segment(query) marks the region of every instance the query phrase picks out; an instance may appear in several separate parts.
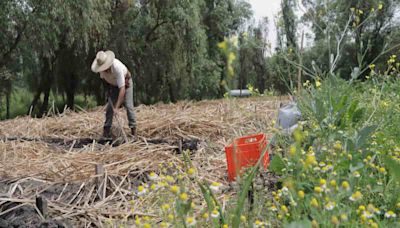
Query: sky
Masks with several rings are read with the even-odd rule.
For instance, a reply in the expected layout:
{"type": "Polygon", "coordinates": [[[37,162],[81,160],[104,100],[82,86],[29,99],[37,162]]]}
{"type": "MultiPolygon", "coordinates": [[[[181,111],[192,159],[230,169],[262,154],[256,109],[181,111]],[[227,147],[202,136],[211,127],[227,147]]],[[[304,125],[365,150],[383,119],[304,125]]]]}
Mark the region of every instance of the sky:
{"type": "Polygon", "coordinates": [[[252,6],[252,7],[256,21],[260,20],[264,17],[268,17],[269,21],[269,35],[268,40],[271,44],[273,49],[276,45],[276,31],[274,19],[276,14],[279,13],[281,0],[248,0],[248,1],[252,6]]]}

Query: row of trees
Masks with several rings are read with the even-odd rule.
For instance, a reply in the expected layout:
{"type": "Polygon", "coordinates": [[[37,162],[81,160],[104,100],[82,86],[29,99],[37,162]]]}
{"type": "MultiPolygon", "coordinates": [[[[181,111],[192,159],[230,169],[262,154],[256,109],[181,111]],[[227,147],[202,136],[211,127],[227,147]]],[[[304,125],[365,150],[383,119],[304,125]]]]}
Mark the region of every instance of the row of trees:
{"type": "MultiPolygon", "coordinates": [[[[387,69],[387,61],[391,55],[399,53],[400,18],[396,19],[396,15],[399,11],[399,1],[393,0],[368,0],[364,1],[352,0],[332,0],[328,1],[312,0],[282,0],[282,9],[278,29],[279,45],[274,62],[279,63],[282,56],[292,66],[279,70],[294,76],[298,63],[302,63],[302,70],[307,76],[320,77],[335,74],[347,79],[354,78],[365,79],[366,75],[370,73],[370,66],[376,66],[374,70],[382,70],[387,69]],[[308,32],[309,38],[313,41],[312,46],[301,51],[300,35],[302,31],[308,32]],[[291,51],[295,54],[290,56],[291,51]],[[303,16],[297,18],[299,14],[303,16]]],[[[279,68],[279,64],[272,64],[279,68]]]]}
{"type": "Polygon", "coordinates": [[[236,31],[251,16],[250,5],[244,1],[220,0],[173,0],[169,1],[159,0],[61,0],[49,1],[25,0],[9,0],[0,2],[0,67],[3,72],[10,72],[12,77],[1,77],[2,97],[10,97],[11,90],[5,82],[14,87],[27,87],[34,95],[27,111],[42,115],[48,110],[50,93],[59,94],[64,98],[67,106],[73,109],[75,94],[93,95],[100,105],[104,100],[105,89],[98,77],[90,71],[90,64],[99,49],[109,49],[114,51],[117,57],[127,64],[134,76],[135,103],[174,102],[180,99],[198,99],[218,97],[222,92],[219,83],[223,74],[223,58],[216,48],[216,44],[236,31]]]}
{"type": "Polygon", "coordinates": [[[342,77],[349,78],[355,66],[360,68],[361,76],[366,74],[365,68],[372,62],[383,69],[387,55],[398,52],[399,36],[399,22],[394,19],[399,6],[396,0],[332,0],[328,1],[312,0],[282,0],[280,14],[274,19],[277,25],[278,45],[272,55],[267,37],[268,33],[268,18],[257,23],[251,23],[251,5],[245,0],[55,0],[51,1],[29,0],[0,0],[0,108],[8,110],[5,117],[9,117],[10,98],[16,88],[27,88],[34,96],[25,111],[41,116],[48,110],[50,94],[61,96],[68,107],[73,108],[76,95],[94,96],[99,106],[105,102],[105,88],[99,78],[90,71],[90,65],[99,49],[110,49],[130,68],[134,78],[135,103],[174,102],[181,99],[206,99],[222,97],[226,91],[222,82],[230,80],[226,73],[226,58],[216,46],[227,37],[238,36],[238,46],[234,65],[235,74],[230,87],[245,88],[250,84],[260,91],[271,90],[283,93],[296,83],[299,72],[305,75],[302,80],[310,79],[311,75],[323,76],[329,73],[339,73],[342,77]],[[305,24],[309,26],[307,40],[312,39],[313,46],[302,49],[301,34],[305,24]]]}

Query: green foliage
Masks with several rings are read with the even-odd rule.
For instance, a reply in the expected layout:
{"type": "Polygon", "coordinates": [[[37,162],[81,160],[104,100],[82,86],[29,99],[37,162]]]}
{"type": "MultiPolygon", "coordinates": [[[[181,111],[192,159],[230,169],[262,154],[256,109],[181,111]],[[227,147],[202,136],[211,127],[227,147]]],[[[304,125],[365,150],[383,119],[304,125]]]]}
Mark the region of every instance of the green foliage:
{"type": "Polygon", "coordinates": [[[297,100],[304,119],[300,127],[301,131],[294,134],[293,144],[289,147],[284,143],[279,143],[285,153],[283,160],[285,167],[282,172],[278,172],[282,177],[284,185],[279,191],[281,195],[273,200],[273,204],[278,210],[278,216],[274,213],[266,215],[269,221],[277,219],[281,225],[293,226],[303,219],[305,214],[309,217],[309,221],[324,226],[342,225],[347,227],[347,223],[377,225],[384,227],[390,227],[398,225],[395,219],[388,217],[389,211],[397,211],[395,203],[399,200],[396,193],[398,185],[398,174],[399,148],[398,140],[394,140],[399,134],[399,129],[387,128],[391,125],[387,120],[395,121],[400,117],[398,113],[388,112],[391,108],[395,108],[400,97],[394,95],[398,90],[397,82],[385,80],[372,80],[365,82],[350,83],[336,77],[329,77],[317,86],[310,85],[297,100]],[[373,209],[381,211],[371,221],[365,218],[370,213],[374,214],[373,209]],[[283,205],[289,209],[286,217],[279,207],[283,205]],[[392,99],[390,104],[386,104],[388,97],[392,99]]]}
{"type": "Polygon", "coordinates": [[[269,168],[270,171],[278,174],[282,174],[282,170],[285,168],[285,164],[280,155],[274,155],[271,161],[269,168]]]}
{"type": "Polygon", "coordinates": [[[395,179],[396,181],[400,183],[400,166],[399,162],[397,162],[392,159],[388,157],[386,157],[385,159],[384,157],[384,162],[388,169],[391,173],[395,179]]]}
{"type": "MultiPolygon", "coordinates": [[[[307,10],[302,19],[307,23],[311,23],[316,43],[309,52],[304,54],[309,57],[314,55],[313,61],[322,69],[329,69],[334,68],[338,70],[337,73],[344,78],[349,79],[353,68],[358,67],[363,70],[370,64],[376,62],[381,67],[387,64],[382,57],[382,52],[388,48],[397,44],[392,42],[391,31],[397,31],[400,25],[393,19],[394,12],[398,9],[399,5],[397,1],[388,0],[382,1],[375,0],[361,1],[350,1],[336,0],[327,2],[315,1],[305,1],[305,6],[307,10]]],[[[360,77],[365,78],[367,72],[363,71],[360,77]]],[[[309,69],[311,65],[311,61],[305,61],[309,69]]]]}
{"type": "MultiPolygon", "coordinates": [[[[27,90],[22,88],[16,88],[11,94],[10,99],[11,97],[10,116],[7,118],[14,118],[20,116],[26,115],[26,109],[29,105],[33,94],[27,90]]],[[[62,113],[65,108],[65,103],[60,95],[51,94],[49,100],[50,106],[48,110],[49,114],[55,114],[62,113]]],[[[97,106],[97,105],[93,96],[89,96],[85,97],[81,95],[76,97],[75,106],[78,111],[84,110],[91,109],[97,106]]],[[[0,119],[2,120],[7,119],[6,114],[6,110],[1,108],[0,113],[0,119]]],[[[31,113],[35,116],[39,113],[31,113]]]]}
{"type": "Polygon", "coordinates": [[[117,1],[93,0],[76,1],[72,0],[64,1],[57,0],[47,4],[33,0],[25,1],[23,5],[15,0],[2,2],[0,13],[2,31],[0,45],[0,66],[5,65],[20,77],[13,83],[29,89],[35,94],[31,103],[36,113],[41,113],[48,109],[50,90],[66,96],[66,104],[73,109],[76,94],[94,95],[99,105],[104,99],[104,90],[99,79],[90,72],[90,65],[98,49],[112,49],[121,60],[128,66],[134,77],[135,103],[175,102],[179,99],[206,99],[219,97],[224,65],[220,65],[222,58],[218,53],[216,45],[227,35],[237,30],[251,14],[249,4],[244,1],[207,1],[203,0],[189,1],[176,0],[172,1],[148,1],[134,2],[129,0],[117,1]]]}
{"type": "Polygon", "coordinates": [[[308,220],[300,220],[298,221],[294,221],[289,224],[287,224],[283,227],[286,228],[311,228],[312,226],[311,222],[308,220]]]}

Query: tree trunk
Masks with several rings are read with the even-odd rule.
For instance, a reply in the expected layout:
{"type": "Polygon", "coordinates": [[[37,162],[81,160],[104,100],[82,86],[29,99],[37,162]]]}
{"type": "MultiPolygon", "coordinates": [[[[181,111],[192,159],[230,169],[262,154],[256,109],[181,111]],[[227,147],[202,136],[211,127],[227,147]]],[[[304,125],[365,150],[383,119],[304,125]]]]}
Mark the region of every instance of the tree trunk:
{"type": "Polygon", "coordinates": [[[3,107],[2,106],[2,96],[1,95],[2,95],[0,91],[0,121],[1,119],[2,121],[2,116],[1,115],[3,107]]]}
{"type": "Polygon", "coordinates": [[[67,107],[71,109],[72,110],[74,110],[74,98],[76,90],[76,87],[77,83],[75,73],[71,74],[70,80],[69,80],[66,92],[67,98],[67,107]]]}
{"type": "Polygon", "coordinates": [[[177,102],[176,97],[174,93],[173,82],[172,84],[169,80],[168,82],[169,92],[170,101],[173,103],[176,103],[177,102]]]}
{"type": "Polygon", "coordinates": [[[10,88],[7,92],[6,97],[6,119],[9,119],[10,117],[10,102],[11,90],[10,88]]]}
{"type": "Polygon", "coordinates": [[[44,100],[41,107],[39,111],[39,116],[42,116],[45,111],[47,110],[48,104],[48,100],[50,92],[52,81],[51,70],[51,66],[52,62],[47,58],[45,57],[43,58],[42,59],[43,65],[41,71],[41,76],[38,78],[41,78],[37,92],[31,103],[30,107],[28,111],[29,115],[32,109],[32,113],[33,112],[41,95],[42,91],[45,95],[44,100]]]}
{"type": "Polygon", "coordinates": [[[257,83],[256,87],[258,88],[260,93],[263,93],[265,89],[265,77],[266,71],[265,66],[261,63],[257,62],[255,65],[256,71],[256,79],[257,83]]]}
{"type": "Polygon", "coordinates": [[[39,87],[28,109],[27,114],[27,115],[31,115],[33,113],[39,99],[40,99],[40,94],[41,96],[42,91],[41,87],[39,87]]]}
{"type": "Polygon", "coordinates": [[[75,93],[71,91],[68,91],[67,94],[67,107],[72,110],[74,110],[74,97],[75,93]]]}
{"type": "Polygon", "coordinates": [[[220,75],[219,92],[220,97],[224,97],[225,92],[229,92],[225,90],[225,84],[223,84],[228,82],[225,81],[226,75],[226,69],[225,65],[222,65],[221,68],[222,70],[220,75]]]}
{"type": "Polygon", "coordinates": [[[46,90],[44,92],[44,97],[42,105],[40,109],[39,116],[42,117],[45,115],[48,109],[48,104],[50,92],[50,83],[47,87],[46,85],[46,90]]]}

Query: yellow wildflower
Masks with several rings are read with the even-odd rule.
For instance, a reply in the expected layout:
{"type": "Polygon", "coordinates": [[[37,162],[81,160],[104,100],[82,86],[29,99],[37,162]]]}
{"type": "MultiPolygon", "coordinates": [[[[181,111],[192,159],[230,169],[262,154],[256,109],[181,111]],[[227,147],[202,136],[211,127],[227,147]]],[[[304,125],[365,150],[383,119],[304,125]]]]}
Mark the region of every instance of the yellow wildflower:
{"type": "Polygon", "coordinates": [[[360,217],[363,222],[365,222],[367,220],[367,216],[363,213],[363,215],[362,213],[360,217]]]}
{"type": "Polygon", "coordinates": [[[316,198],[312,198],[311,202],[310,200],[310,204],[312,207],[316,207],[316,209],[319,205],[319,204],[316,198]]]}
{"type": "Polygon", "coordinates": [[[167,175],[165,179],[168,183],[172,183],[175,182],[174,178],[172,176],[168,175],[168,177],[167,175]]]}
{"type": "Polygon", "coordinates": [[[157,185],[153,183],[150,188],[150,189],[154,191],[155,190],[157,189],[157,185]]]}
{"type": "Polygon", "coordinates": [[[392,211],[390,210],[386,212],[385,215],[386,218],[396,218],[397,215],[392,211]]]}
{"type": "Polygon", "coordinates": [[[334,209],[335,205],[335,202],[329,201],[331,202],[329,202],[325,205],[325,209],[329,211],[334,209]]]}
{"type": "Polygon", "coordinates": [[[195,221],[194,217],[188,217],[187,216],[186,221],[187,226],[191,226],[190,227],[195,225],[196,223],[196,219],[195,221]]]}
{"type": "Polygon", "coordinates": [[[136,225],[140,225],[141,223],[141,219],[138,217],[136,217],[135,222],[136,225]]]}
{"type": "Polygon", "coordinates": [[[184,202],[188,200],[188,197],[187,193],[181,193],[179,197],[183,202],[184,200],[184,202]]]}
{"type": "Polygon", "coordinates": [[[179,191],[179,187],[176,185],[174,185],[170,187],[170,191],[175,194],[177,194],[179,191]]]}
{"type": "Polygon", "coordinates": [[[320,186],[322,186],[326,185],[326,180],[324,179],[320,179],[319,182],[320,186]]]}
{"type": "Polygon", "coordinates": [[[299,192],[298,190],[298,194],[299,198],[303,199],[305,195],[304,191],[300,190],[299,192]]]}
{"type": "Polygon", "coordinates": [[[235,53],[231,52],[230,52],[228,56],[228,64],[232,64],[233,62],[236,58],[236,57],[235,53]]]}
{"type": "Polygon", "coordinates": [[[164,181],[162,181],[158,183],[158,186],[162,188],[167,186],[168,184],[164,181]]]}
{"type": "Polygon", "coordinates": [[[360,191],[356,191],[356,192],[352,194],[349,198],[351,201],[357,201],[361,199],[362,199],[363,196],[361,192],[360,191]]]}
{"type": "Polygon", "coordinates": [[[232,77],[233,75],[234,77],[234,70],[233,66],[229,65],[228,68],[228,76],[232,77]]]}
{"type": "Polygon", "coordinates": [[[332,216],[331,219],[332,224],[337,225],[335,226],[339,225],[339,220],[336,216],[332,216]]]}
{"type": "Polygon", "coordinates": [[[240,220],[241,218],[241,222],[246,222],[247,218],[246,220],[246,216],[242,215],[241,214],[240,220]]]}
{"type": "Polygon", "coordinates": [[[293,134],[295,141],[299,143],[303,141],[304,137],[302,133],[299,129],[296,129],[293,134]]]}
{"type": "Polygon", "coordinates": [[[322,193],[323,191],[323,189],[321,187],[317,186],[318,187],[314,187],[314,192],[318,194],[322,193]]]}
{"type": "Polygon", "coordinates": [[[380,167],[379,170],[380,173],[386,173],[386,171],[384,167],[380,167]]]}
{"type": "Polygon", "coordinates": [[[333,146],[335,150],[341,150],[342,149],[342,145],[340,141],[336,141],[334,144],[334,146],[333,146]]]}
{"type": "Polygon", "coordinates": [[[211,214],[211,217],[216,218],[220,217],[218,216],[220,215],[218,210],[214,209],[211,214]]]}
{"type": "Polygon", "coordinates": [[[151,225],[149,223],[145,223],[143,226],[143,228],[151,228],[151,225]]]}
{"type": "Polygon", "coordinates": [[[151,172],[148,176],[149,180],[154,181],[158,180],[159,179],[158,175],[154,172],[151,172]]]}
{"type": "Polygon", "coordinates": [[[351,162],[352,159],[352,155],[350,154],[348,154],[348,158],[351,162]]]}
{"type": "Polygon", "coordinates": [[[330,183],[331,188],[332,187],[336,187],[337,184],[335,180],[331,180],[330,183]]]}
{"type": "Polygon", "coordinates": [[[315,164],[317,163],[316,159],[314,155],[309,154],[306,156],[306,160],[305,162],[306,166],[316,165],[315,164]]]}
{"type": "Polygon", "coordinates": [[[168,204],[164,204],[161,206],[162,210],[166,211],[166,210],[170,209],[170,205],[168,204]]]}
{"type": "Polygon", "coordinates": [[[350,190],[350,185],[347,181],[343,181],[341,185],[343,189],[347,191],[350,190]]]}
{"type": "Polygon", "coordinates": [[[347,222],[348,218],[346,214],[341,214],[340,217],[341,221],[345,222],[346,220],[347,222]]]}
{"type": "Polygon", "coordinates": [[[309,80],[306,80],[303,84],[303,86],[307,88],[310,87],[310,83],[311,84],[309,80]]]}
{"type": "Polygon", "coordinates": [[[142,185],[141,184],[138,188],[137,193],[138,196],[142,196],[143,195],[147,192],[145,187],[142,185]]]}
{"type": "Polygon", "coordinates": [[[284,205],[282,205],[281,208],[282,212],[287,213],[288,211],[287,207],[284,205]]]}
{"type": "Polygon", "coordinates": [[[291,145],[289,149],[289,153],[291,156],[295,156],[296,152],[296,146],[292,145],[291,145]]]}
{"type": "Polygon", "coordinates": [[[312,220],[312,228],[319,228],[319,225],[317,221],[316,220],[312,220]]]}
{"type": "Polygon", "coordinates": [[[219,43],[218,44],[217,46],[224,51],[227,49],[227,43],[225,39],[224,41],[223,41],[219,43]]]}
{"type": "Polygon", "coordinates": [[[169,225],[169,224],[165,222],[161,222],[160,225],[160,227],[168,227],[169,225]]]}
{"type": "Polygon", "coordinates": [[[316,88],[320,88],[321,84],[322,83],[318,80],[316,80],[315,83],[316,88]]]}
{"type": "Polygon", "coordinates": [[[214,192],[219,192],[220,188],[222,185],[222,184],[217,182],[213,182],[210,186],[210,189],[214,192]]]}
{"type": "Polygon", "coordinates": [[[255,227],[259,227],[263,225],[263,223],[259,220],[258,219],[254,222],[253,226],[255,227]]]}
{"type": "Polygon", "coordinates": [[[194,168],[189,168],[189,171],[188,169],[187,173],[189,176],[194,176],[195,172],[196,172],[194,168]]]}
{"type": "Polygon", "coordinates": [[[202,217],[205,219],[208,219],[209,218],[209,214],[208,213],[204,213],[202,217]]]}
{"type": "Polygon", "coordinates": [[[378,8],[378,10],[382,10],[383,8],[383,3],[379,3],[378,8]]]}

